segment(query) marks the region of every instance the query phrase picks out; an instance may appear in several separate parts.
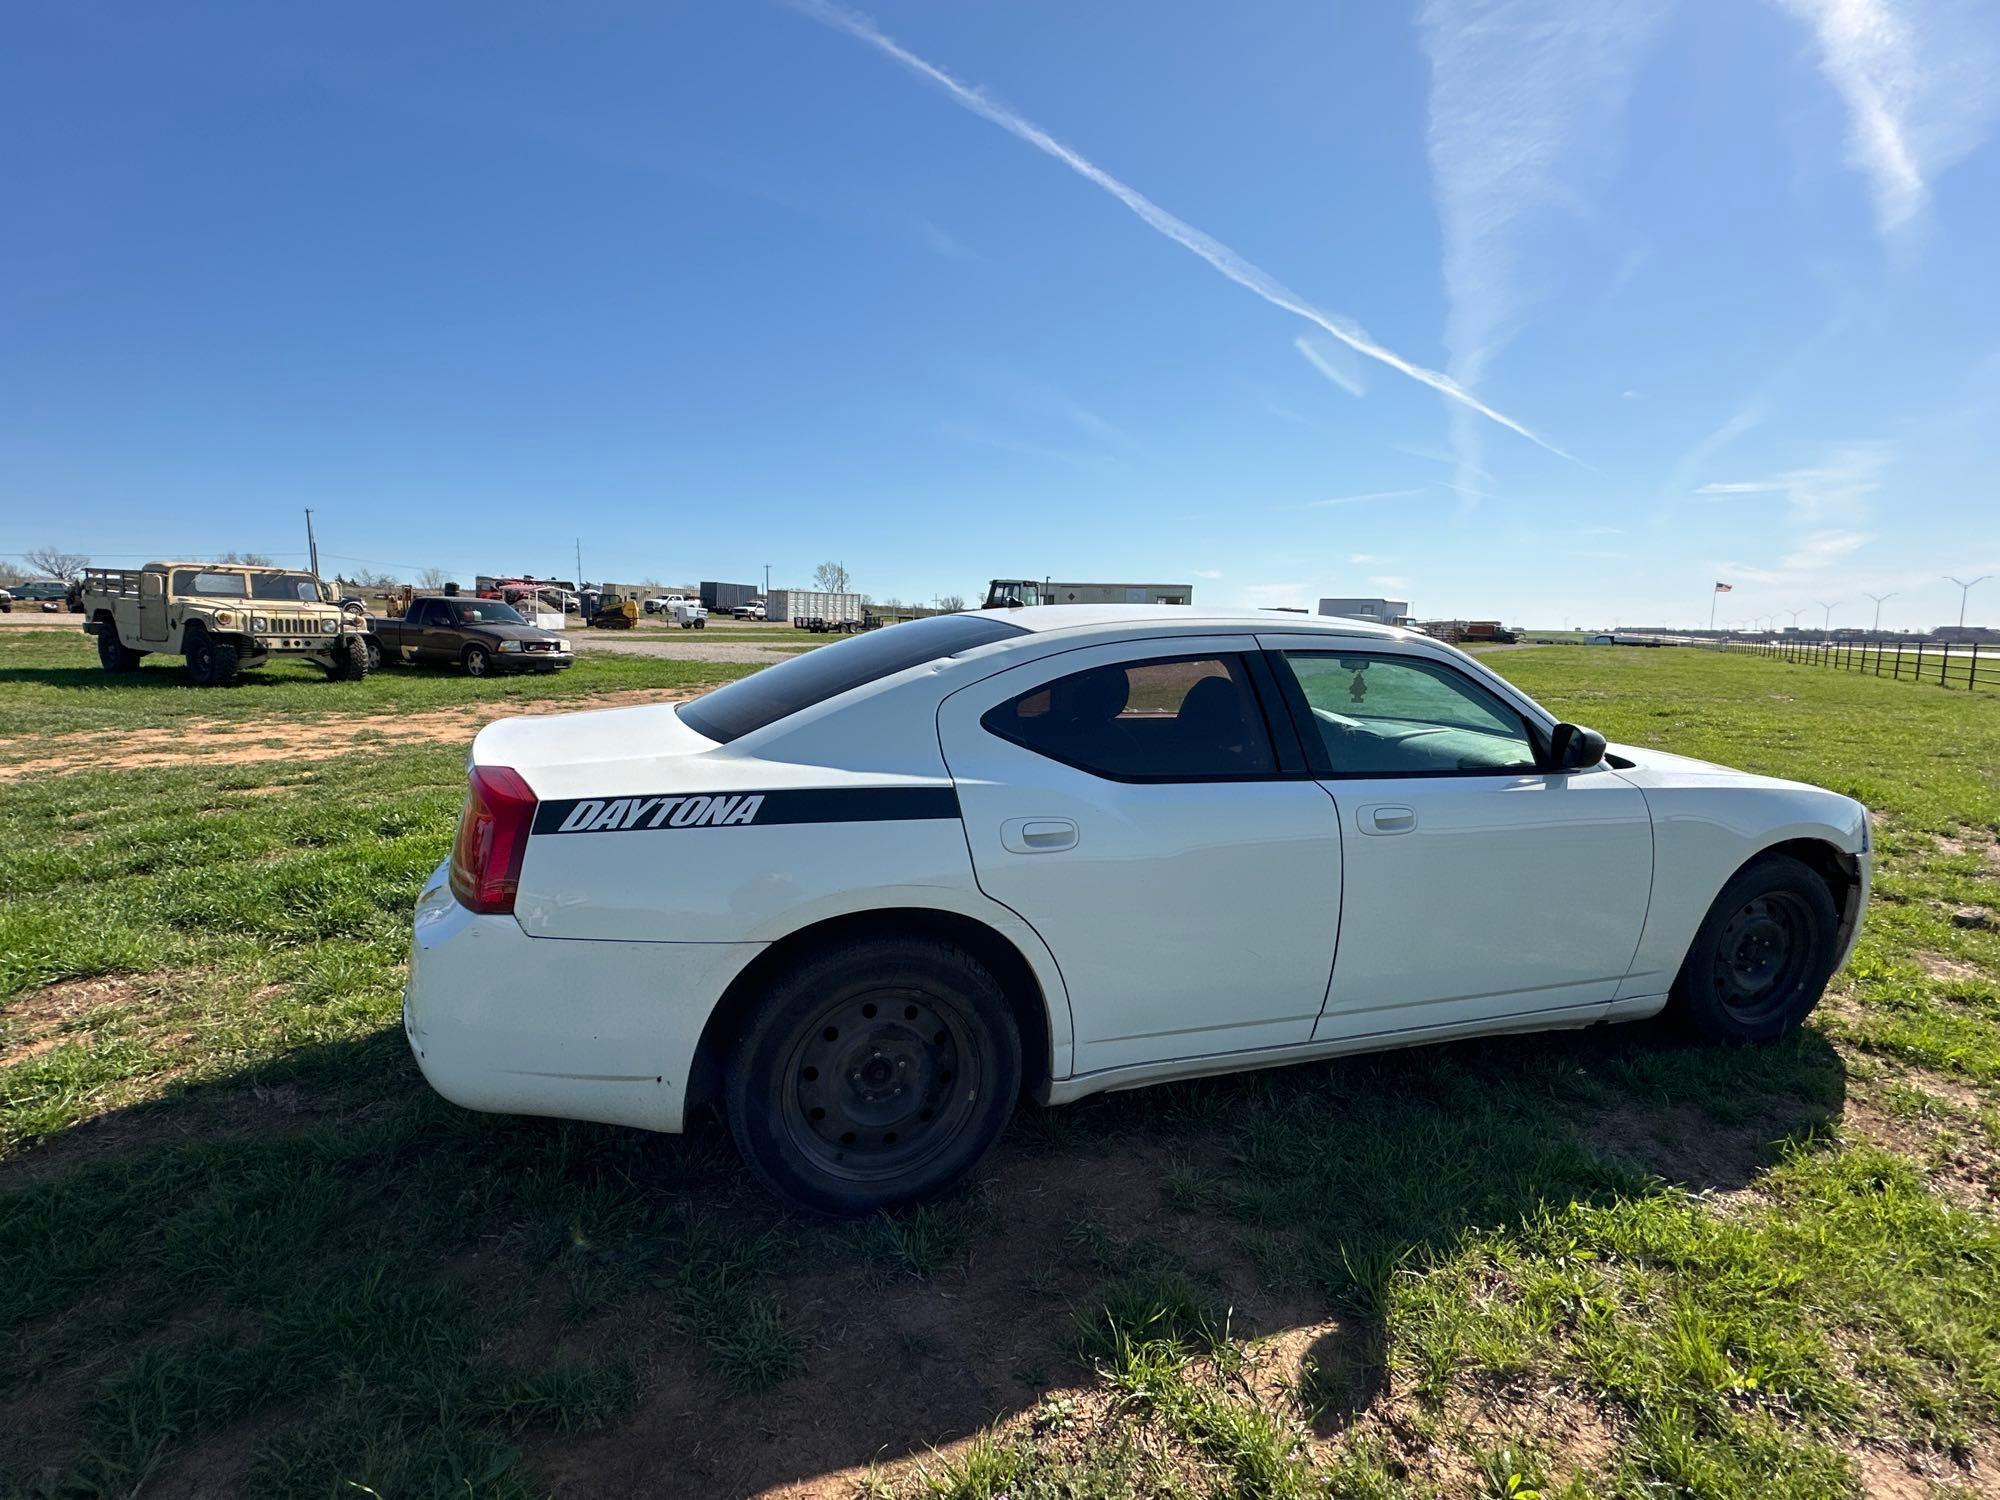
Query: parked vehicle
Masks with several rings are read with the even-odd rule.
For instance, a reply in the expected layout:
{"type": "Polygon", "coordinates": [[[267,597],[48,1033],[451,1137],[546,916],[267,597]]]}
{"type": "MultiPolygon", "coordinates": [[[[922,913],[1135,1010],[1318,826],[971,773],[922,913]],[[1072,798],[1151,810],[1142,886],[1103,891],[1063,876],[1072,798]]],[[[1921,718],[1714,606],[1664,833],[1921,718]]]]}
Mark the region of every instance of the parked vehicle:
{"type": "Polygon", "coordinates": [[[767,618],[767,606],[760,598],[735,606],[732,613],[735,618],[762,621],[767,618]]]}
{"type": "Polygon", "coordinates": [[[66,600],[73,586],[56,579],[30,580],[11,586],[11,592],[16,602],[32,602],[39,603],[66,600]]]}
{"type": "Polygon", "coordinates": [[[139,569],[86,568],[78,593],[84,631],[96,637],[101,666],[109,673],[131,672],[147,654],[183,655],[189,680],[204,686],[227,685],[242,671],[262,667],[274,656],[294,655],[322,668],[332,680],[361,678],[373,665],[366,644],[366,613],[337,602],[328,586],[311,573],[293,569],[187,561],[155,561],[139,569]]]}
{"type": "Polygon", "coordinates": [[[707,618],[709,612],[699,601],[679,598],[668,605],[666,612],[669,621],[683,629],[705,629],[707,618]]]}
{"type": "Polygon", "coordinates": [[[720,614],[741,615],[742,608],[753,602],[762,603],[761,593],[756,585],[702,580],[698,590],[701,603],[713,613],[720,614]]]}
{"type": "Polygon", "coordinates": [[[515,671],[556,672],[571,665],[574,658],[568,641],[561,634],[528,623],[516,608],[501,601],[465,596],[423,596],[412,599],[402,617],[370,617],[369,648],[376,662],[457,666],[473,677],[515,671]]]}
{"type": "Polygon", "coordinates": [[[767,599],[770,618],[816,633],[834,632],[851,633],[864,629],[863,600],[858,593],[787,589],[773,589],[767,599]]]}
{"type": "Polygon", "coordinates": [[[0,613],[11,613],[13,602],[13,594],[5,589],[0,587],[0,613]]]}
{"type": "Polygon", "coordinates": [[[1851,948],[1870,891],[1867,810],[1847,796],[1606,741],[1553,715],[1466,653],[1388,626],[1247,611],[1049,606],[915,620],[792,658],[689,702],[498,721],[475,738],[458,844],[418,900],[404,1026],[426,1078],[459,1105],[679,1131],[691,1106],[720,1102],[743,1157],[778,1194],[812,1211],[859,1214],[936,1195],[964,1177],[995,1138],[1023,1091],[1048,1104],[1144,1083],[1453,1038],[1637,1019],[1665,1010],[1710,1041],[1763,1042],[1798,1028],[1851,948]]]}

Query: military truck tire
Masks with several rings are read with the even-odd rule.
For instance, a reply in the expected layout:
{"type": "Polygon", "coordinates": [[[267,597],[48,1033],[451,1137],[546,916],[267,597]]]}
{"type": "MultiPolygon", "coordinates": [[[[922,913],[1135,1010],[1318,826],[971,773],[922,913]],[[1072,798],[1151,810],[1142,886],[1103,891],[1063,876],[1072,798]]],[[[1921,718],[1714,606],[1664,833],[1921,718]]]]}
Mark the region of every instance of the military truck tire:
{"type": "Polygon", "coordinates": [[[332,647],[333,665],[327,669],[330,681],[356,681],[364,679],[376,661],[370,646],[358,636],[349,636],[336,642],[332,647]]]}
{"type": "Polygon", "coordinates": [[[239,655],[236,647],[216,640],[204,633],[187,643],[186,670],[190,681],[199,686],[227,686],[236,679],[239,668],[239,655]]]}
{"type": "Polygon", "coordinates": [[[142,654],[124,646],[117,637],[115,627],[110,621],[102,621],[96,638],[101,666],[109,673],[125,673],[136,670],[142,654]]]}

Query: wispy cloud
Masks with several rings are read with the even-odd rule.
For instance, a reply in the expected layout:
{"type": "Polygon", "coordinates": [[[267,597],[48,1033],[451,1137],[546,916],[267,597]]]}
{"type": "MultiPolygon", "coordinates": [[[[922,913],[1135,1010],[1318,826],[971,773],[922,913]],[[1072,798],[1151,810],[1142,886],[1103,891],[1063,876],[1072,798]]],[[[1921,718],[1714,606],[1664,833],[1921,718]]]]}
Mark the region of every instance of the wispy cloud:
{"type": "Polygon", "coordinates": [[[1871,534],[1833,530],[1813,533],[1801,539],[1797,546],[1781,559],[1785,569],[1804,571],[1819,570],[1857,551],[1872,539],[1871,534]]]}
{"type": "Polygon", "coordinates": [[[1294,347],[1307,362],[1328,380],[1356,398],[1365,397],[1366,387],[1359,368],[1351,352],[1341,348],[1345,358],[1337,359],[1307,336],[1299,335],[1294,338],[1294,347]]]}
{"type": "Polygon", "coordinates": [[[1408,579],[1400,575],[1374,575],[1369,578],[1370,583],[1387,590],[1401,591],[1408,587],[1408,579]]]}
{"type": "Polygon", "coordinates": [[[1193,577],[1211,581],[1221,579],[1224,575],[1220,570],[1202,569],[1190,569],[1189,571],[1193,577]]]}
{"type": "Polygon", "coordinates": [[[1358,493],[1331,497],[1273,507],[1278,510],[1301,510],[1340,507],[1378,501],[1414,497],[1425,493],[1421,487],[1393,490],[1358,493]]]}
{"type": "Polygon", "coordinates": [[[1849,160],[1869,181],[1879,231],[1890,235],[1913,219],[1928,201],[1929,179],[1971,151],[1981,141],[1995,108],[1996,59],[2000,57],[1990,26],[1990,6],[1937,0],[1778,0],[1779,5],[1813,31],[1822,71],[1842,99],[1849,116],[1849,160]]]}
{"type": "Polygon", "coordinates": [[[1355,565],[1378,565],[1391,561],[1387,556],[1362,552],[1350,554],[1348,561],[1355,565]]]}
{"type": "MultiPolygon", "coordinates": [[[[1527,224],[1546,209],[1575,206],[1616,159],[1619,122],[1636,68],[1667,0],[1455,0],[1429,0],[1419,19],[1432,74],[1428,145],[1444,236],[1444,277],[1450,308],[1447,327],[1448,373],[1464,386],[1480,384],[1491,361],[1518,329],[1526,299],[1521,274],[1527,224]]],[[[1453,411],[1450,424],[1459,482],[1468,494],[1483,457],[1480,430],[1453,411]]]]}
{"type": "Polygon", "coordinates": [[[1819,462],[1758,479],[1706,483],[1694,491],[1695,496],[1712,500],[1769,495],[1783,496],[1791,519],[1807,524],[1838,520],[1851,520],[1866,513],[1868,498],[1880,487],[1882,475],[1894,457],[1894,445],[1881,441],[1857,441],[1835,445],[1819,462]]]}
{"type": "Polygon", "coordinates": [[[932,251],[943,258],[964,261],[980,261],[982,257],[946,230],[927,219],[918,218],[915,222],[917,231],[922,242],[932,251]]]}
{"type": "Polygon", "coordinates": [[[1486,404],[1452,376],[1420,366],[1375,341],[1360,325],[1347,318],[1321,310],[1226,245],[1175,216],[1018,113],[915,54],[884,34],[868,17],[825,0],[794,0],[795,7],[811,18],[861,40],[940,89],[957,104],[1038,149],[1118,200],[1152,229],[1200,258],[1228,279],[1271,304],[1313,324],[1364,357],[1375,360],[1443,394],[1464,411],[1474,412],[1565,458],[1570,456],[1523,424],[1486,404]]]}
{"type": "Polygon", "coordinates": [[[1238,603],[1254,608],[1301,607],[1311,608],[1313,601],[1308,597],[1305,584],[1294,582],[1267,582],[1246,585],[1239,591],[1238,603]]]}

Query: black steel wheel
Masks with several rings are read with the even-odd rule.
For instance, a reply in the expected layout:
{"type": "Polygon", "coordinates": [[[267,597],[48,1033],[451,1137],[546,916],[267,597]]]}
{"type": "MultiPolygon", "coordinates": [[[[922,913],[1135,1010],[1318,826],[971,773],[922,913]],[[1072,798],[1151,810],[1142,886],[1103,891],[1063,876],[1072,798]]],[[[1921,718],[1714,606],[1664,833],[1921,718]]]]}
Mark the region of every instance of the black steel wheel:
{"type": "Polygon", "coordinates": [[[1779,855],[1762,858],[1737,873],[1721,890],[1696,935],[1673,989],[1671,1004],[1677,1015],[1699,1035],[1715,1041],[1756,1041],[1776,1038],[1798,1027],[1818,1002],[1837,958],[1839,918],[1829,889],[1820,875],[1797,859],[1779,855]]]}
{"type": "Polygon", "coordinates": [[[109,619],[100,620],[96,638],[101,667],[108,673],[120,674],[131,672],[138,667],[141,653],[124,646],[117,637],[115,624],[109,619]]]}
{"type": "Polygon", "coordinates": [[[736,1044],[729,1068],[726,1100],[731,1127],[745,1160],[779,1196],[808,1211],[831,1215],[863,1214],[931,1198],[959,1183],[985,1153],[1009,1117],[1021,1086],[1021,1047],[1013,1015],[999,986],[979,961],[953,945],[926,939],[883,938],[856,942],[805,961],[779,980],[736,1044]]]}
{"type": "Polygon", "coordinates": [[[236,679],[239,669],[239,654],[234,646],[217,640],[203,632],[186,642],[186,673],[191,682],[199,686],[227,686],[236,679]]]}

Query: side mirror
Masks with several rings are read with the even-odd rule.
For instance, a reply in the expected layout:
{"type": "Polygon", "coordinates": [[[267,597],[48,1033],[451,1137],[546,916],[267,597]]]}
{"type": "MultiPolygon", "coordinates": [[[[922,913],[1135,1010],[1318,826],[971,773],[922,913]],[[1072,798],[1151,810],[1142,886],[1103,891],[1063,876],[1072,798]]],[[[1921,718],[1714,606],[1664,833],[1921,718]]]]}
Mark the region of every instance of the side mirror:
{"type": "Polygon", "coordinates": [[[1551,733],[1551,767],[1559,772],[1586,769],[1597,765],[1604,759],[1607,743],[1604,735],[1589,728],[1565,722],[1557,725],[1551,733]]]}

